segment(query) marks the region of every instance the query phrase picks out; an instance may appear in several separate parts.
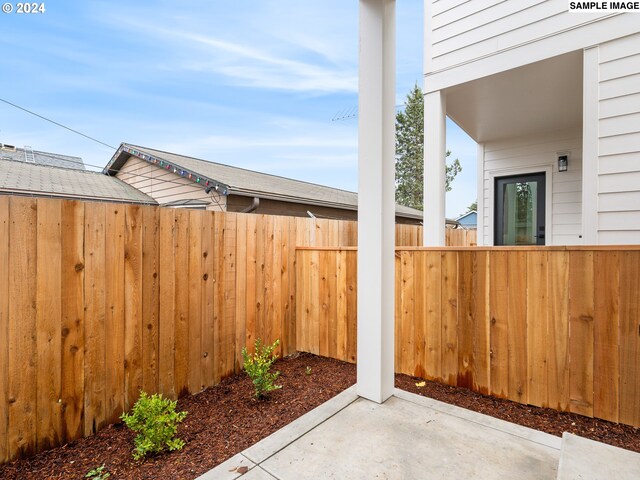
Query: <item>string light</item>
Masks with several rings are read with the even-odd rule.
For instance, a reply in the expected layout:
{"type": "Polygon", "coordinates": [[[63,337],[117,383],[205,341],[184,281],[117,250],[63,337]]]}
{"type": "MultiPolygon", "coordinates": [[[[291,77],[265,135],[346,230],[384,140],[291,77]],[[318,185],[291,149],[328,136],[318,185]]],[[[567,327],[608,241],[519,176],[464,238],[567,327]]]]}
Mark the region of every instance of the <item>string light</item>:
{"type": "MultiPolygon", "coordinates": [[[[147,161],[151,163],[157,164],[161,167],[165,168],[170,171],[173,170],[173,173],[178,173],[178,168],[165,161],[143,153],[128,147],[121,146],[118,150],[118,154],[123,152],[123,151],[147,161]]],[[[186,176],[191,180],[195,179],[195,183],[201,183],[204,179],[184,169],[180,169],[180,176],[186,176]]],[[[205,180],[205,184],[208,188],[213,183],[209,180],[205,180]]],[[[214,187],[216,191],[220,191],[220,185],[216,183],[214,187]]],[[[225,188],[222,193],[226,196],[228,192],[226,188],[225,188]]]]}

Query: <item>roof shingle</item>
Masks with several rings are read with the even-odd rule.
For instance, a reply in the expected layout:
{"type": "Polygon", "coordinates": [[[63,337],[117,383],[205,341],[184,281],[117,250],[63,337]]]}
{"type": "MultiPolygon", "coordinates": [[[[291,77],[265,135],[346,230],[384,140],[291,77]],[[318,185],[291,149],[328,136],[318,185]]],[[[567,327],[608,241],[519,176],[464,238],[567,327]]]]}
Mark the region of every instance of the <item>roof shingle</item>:
{"type": "MultiPolygon", "coordinates": [[[[125,148],[130,148],[145,154],[165,161],[176,167],[182,168],[216,181],[226,186],[231,194],[260,197],[293,202],[327,206],[352,210],[357,210],[357,193],[312,183],[254,171],[144,147],[123,143],[108,165],[103,169],[104,173],[115,174],[122,166],[130,154],[121,150],[125,148]]],[[[421,211],[396,204],[396,214],[406,218],[422,219],[423,215],[421,211]]]]}
{"type": "Polygon", "coordinates": [[[130,203],[157,204],[152,198],[117,178],[104,175],[99,172],[95,172],[74,168],[64,168],[4,159],[0,159],[0,193],[9,194],[13,193],[22,195],[49,196],[130,203]]]}

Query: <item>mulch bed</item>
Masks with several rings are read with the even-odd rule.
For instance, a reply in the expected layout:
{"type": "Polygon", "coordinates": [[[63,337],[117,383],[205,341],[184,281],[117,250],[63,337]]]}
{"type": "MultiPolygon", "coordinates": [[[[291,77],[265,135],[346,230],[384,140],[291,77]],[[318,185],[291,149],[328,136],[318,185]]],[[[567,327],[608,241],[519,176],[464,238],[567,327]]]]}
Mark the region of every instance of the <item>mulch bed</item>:
{"type": "MultiPolygon", "coordinates": [[[[193,479],[284,426],[308,411],[328,400],[355,382],[355,365],[304,353],[300,353],[278,361],[274,367],[282,373],[278,382],[284,388],[270,393],[268,401],[257,401],[252,398],[252,384],[245,374],[241,374],[228,378],[217,386],[179,400],[178,409],[190,412],[179,429],[179,436],[187,442],[183,450],[164,454],[141,461],[134,461],[131,455],[134,435],[121,424],[109,426],[97,434],[40,454],[34,457],[0,466],[0,479],[40,478],[45,479],[82,479],[89,470],[104,464],[112,479],[193,479]],[[306,373],[307,366],[311,368],[311,375],[306,373]]],[[[524,405],[475,393],[461,387],[451,387],[428,381],[424,387],[415,386],[422,379],[396,374],[396,386],[401,389],[559,436],[565,431],[635,451],[640,453],[640,429],[582,416],[524,405]]]]}
{"type": "Polygon", "coordinates": [[[134,435],[122,424],[112,425],[94,435],[37,455],[29,459],[17,461],[0,467],[0,479],[82,479],[89,470],[104,464],[112,479],[194,479],[235,454],[242,451],[355,383],[355,365],[309,354],[301,353],[280,360],[272,367],[282,373],[277,382],[283,388],[269,393],[269,400],[260,401],[252,399],[253,387],[250,380],[244,373],[227,378],[218,385],[195,395],[191,395],[178,400],[178,411],[186,410],[188,414],[178,431],[178,436],[187,442],[181,451],[172,452],[142,461],[133,461],[132,452],[134,435]],[[312,369],[310,374],[305,373],[308,366],[312,369]]]}
{"type": "Polygon", "coordinates": [[[400,389],[494,417],[541,431],[560,437],[564,431],[580,436],[630,450],[640,453],[640,428],[610,422],[603,420],[585,417],[577,414],[524,405],[508,400],[495,398],[477,393],[461,387],[453,387],[429,381],[422,388],[415,385],[423,380],[405,375],[396,375],[396,386],[400,389]]]}

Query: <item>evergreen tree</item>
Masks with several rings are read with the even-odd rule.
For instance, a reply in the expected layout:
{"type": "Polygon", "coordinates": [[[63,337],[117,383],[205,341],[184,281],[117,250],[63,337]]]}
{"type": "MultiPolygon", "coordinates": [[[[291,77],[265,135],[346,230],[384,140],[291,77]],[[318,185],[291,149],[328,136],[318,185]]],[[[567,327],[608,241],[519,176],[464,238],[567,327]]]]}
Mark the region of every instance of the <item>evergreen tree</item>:
{"type": "MultiPolygon", "coordinates": [[[[424,155],[424,98],[421,90],[416,84],[407,96],[405,111],[399,111],[396,116],[396,200],[399,204],[418,209],[423,210],[424,155]]],[[[446,191],[451,191],[451,183],[455,177],[462,169],[457,158],[451,164],[446,165],[446,176],[445,185],[446,191]]],[[[451,152],[447,150],[446,157],[450,156],[451,152]]]]}

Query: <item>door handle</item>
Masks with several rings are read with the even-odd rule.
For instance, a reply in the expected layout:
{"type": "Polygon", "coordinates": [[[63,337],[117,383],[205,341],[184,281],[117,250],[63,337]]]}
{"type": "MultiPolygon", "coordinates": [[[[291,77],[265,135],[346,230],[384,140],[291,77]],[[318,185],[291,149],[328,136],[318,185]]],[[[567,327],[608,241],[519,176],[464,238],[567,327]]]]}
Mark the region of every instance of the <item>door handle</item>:
{"type": "Polygon", "coordinates": [[[545,238],[545,234],[541,234],[537,235],[534,235],[535,238],[543,239],[545,238]]]}

